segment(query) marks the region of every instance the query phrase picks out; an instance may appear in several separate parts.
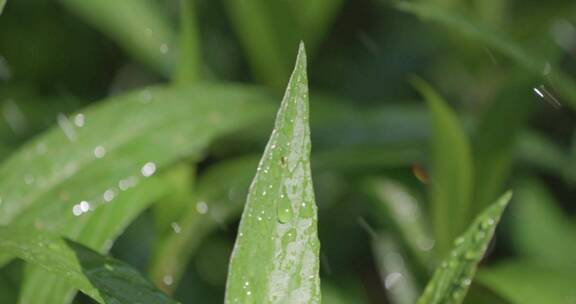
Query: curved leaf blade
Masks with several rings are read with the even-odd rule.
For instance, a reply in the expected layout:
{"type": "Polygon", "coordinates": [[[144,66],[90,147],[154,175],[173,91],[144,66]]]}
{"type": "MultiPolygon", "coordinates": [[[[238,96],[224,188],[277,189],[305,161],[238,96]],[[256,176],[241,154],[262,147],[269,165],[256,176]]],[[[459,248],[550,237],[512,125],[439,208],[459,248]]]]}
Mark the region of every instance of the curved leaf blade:
{"type": "Polygon", "coordinates": [[[433,132],[431,140],[432,158],[431,162],[432,167],[430,196],[431,200],[433,230],[438,251],[442,257],[450,250],[452,241],[465,230],[469,222],[472,218],[471,209],[473,178],[473,166],[469,142],[463,128],[456,115],[448,106],[441,96],[422,80],[414,79],[413,84],[418,89],[425,99],[431,112],[431,120],[433,132]]]}
{"type": "Polygon", "coordinates": [[[479,262],[483,257],[495,231],[496,226],[499,221],[501,216],[512,196],[512,192],[508,192],[503,195],[491,206],[478,216],[465,233],[455,241],[454,248],[437,269],[427,286],[423,294],[417,303],[419,304],[462,303],[471,284],[479,262]]]}
{"type": "Polygon", "coordinates": [[[93,26],[107,35],[133,56],[166,76],[170,76],[171,71],[174,64],[174,44],[176,36],[166,18],[162,16],[160,7],[155,1],[145,0],[127,0],[123,1],[99,0],[59,0],[64,6],[93,26]]]}
{"type": "Polygon", "coordinates": [[[109,257],[103,256],[75,242],[62,239],[49,234],[31,229],[22,229],[0,228],[0,248],[13,254],[31,263],[41,266],[46,270],[63,278],[99,303],[177,303],[158,290],[135,270],[122,262],[109,257]]]}
{"type": "Polygon", "coordinates": [[[236,242],[231,258],[226,291],[225,303],[320,303],[319,256],[319,241],[317,235],[317,218],[310,169],[310,133],[308,123],[308,95],[305,50],[301,44],[295,68],[277,116],[275,127],[259,165],[256,175],[250,189],[246,205],[242,217],[236,242]]]}

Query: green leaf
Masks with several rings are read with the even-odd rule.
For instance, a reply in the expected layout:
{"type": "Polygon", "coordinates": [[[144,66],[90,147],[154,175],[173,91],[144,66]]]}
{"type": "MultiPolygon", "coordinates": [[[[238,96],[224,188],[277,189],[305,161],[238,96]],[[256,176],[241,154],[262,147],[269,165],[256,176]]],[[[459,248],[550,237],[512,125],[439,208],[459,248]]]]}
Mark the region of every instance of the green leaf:
{"type": "MultiPolygon", "coordinates": [[[[403,1],[395,1],[396,5],[398,9],[441,24],[459,32],[468,37],[479,41],[510,58],[523,68],[534,76],[541,77],[544,68],[550,63],[546,60],[536,55],[530,53],[500,31],[491,29],[481,24],[436,4],[427,2],[403,1]]],[[[543,77],[546,82],[557,91],[560,95],[564,96],[569,105],[576,109],[576,86],[574,80],[557,66],[552,66],[549,74],[543,77]]]]}
{"type": "Polygon", "coordinates": [[[265,84],[275,88],[281,89],[290,72],[290,67],[293,57],[291,50],[298,45],[299,40],[305,40],[311,53],[326,31],[342,4],[342,0],[271,1],[261,0],[248,0],[244,1],[226,0],[226,8],[229,16],[250,63],[255,77],[265,84]]]}
{"type": "Polygon", "coordinates": [[[423,96],[427,102],[431,115],[432,130],[431,147],[432,152],[431,161],[432,166],[430,196],[432,212],[432,224],[438,252],[443,256],[450,250],[452,241],[466,229],[474,214],[471,214],[471,204],[473,180],[473,167],[469,143],[463,127],[455,114],[441,97],[428,84],[416,78],[413,83],[423,96]]]}
{"type": "Polygon", "coordinates": [[[576,240],[575,227],[557,202],[542,183],[536,179],[524,178],[517,183],[517,200],[522,203],[513,205],[513,212],[514,216],[510,218],[510,227],[513,237],[511,241],[520,255],[539,264],[559,267],[576,269],[576,240]]]}
{"type": "Polygon", "coordinates": [[[170,75],[174,61],[174,50],[175,34],[166,17],[161,14],[162,10],[156,1],[148,0],[127,0],[123,1],[105,0],[59,0],[62,4],[72,12],[82,18],[92,26],[109,36],[126,51],[137,59],[147,64],[166,76],[170,75]]]}
{"type": "Polygon", "coordinates": [[[0,0],[0,15],[1,15],[5,6],[6,2],[6,0],[0,0]]]}
{"type": "Polygon", "coordinates": [[[180,26],[179,49],[179,60],[176,75],[176,79],[177,83],[182,84],[192,83],[200,78],[202,64],[201,57],[199,39],[199,34],[196,17],[196,0],[180,0],[180,26]]]}
{"type": "MultiPolygon", "coordinates": [[[[137,216],[152,203],[165,193],[168,188],[165,184],[164,179],[153,177],[143,182],[140,186],[115,194],[112,201],[94,210],[92,214],[70,219],[58,233],[70,239],[78,240],[81,244],[101,253],[108,252],[114,241],[137,216]]],[[[19,299],[20,303],[63,303],[70,302],[74,289],[63,278],[36,265],[27,265],[27,270],[25,274],[21,293],[19,299]]]]}
{"type": "Polygon", "coordinates": [[[522,128],[527,122],[534,110],[536,105],[530,97],[526,88],[529,84],[525,76],[519,76],[520,80],[516,81],[505,87],[493,103],[489,107],[482,117],[473,139],[474,163],[475,174],[474,179],[474,197],[472,214],[477,214],[492,202],[503,189],[504,184],[510,173],[514,155],[514,148],[522,128]]]}
{"type": "Polygon", "coordinates": [[[134,269],[124,263],[109,257],[103,256],[75,242],[61,239],[52,235],[32,229],[22,229],[0,228],[0,248],[23,259],[67,280],[67,282],[100,303],[177,303],[156,289],[134,269]]]}
{"type": "Polygon", "coordinates": [[[475,219],[475,220],[465,233],[455,241],[453,250],[450,252],[436,271],[427,286],[422,297],[418,300],[418,304],[462,303],[471,284],[479,262],[483,257],[490,241],[492,239],[496,226],[512,195],[512,192],[507,192],[475,219]]]}
{"type": "Polygon", "coordinates": [[[374,213],[379,221],[388,225],[386,228],[392,230],[410,254],[411,258],[415,259],[421,270],[426,271],[432,263],[432,251],[434,242],[429,232],[429,224],[424,217],[424,211],[420,206],[415,196],[402,184],[390,179],[382,178],[372,178],[364,182],[364,188],[366,193],[371,197],[374,202],[374,213]]]}
{"type": "MultiPolygon", "coordinates": [[[[160,170],[184,156],[196,159],[215,136],[221,135],[268,117],[271,108],[263,101],[268,100],[267,95],[249,88],[221,85],[198,85],[185,88],[151,88],[110,99],[69,118],[61,115],[59,119],[61,128],[55,127],[26,145],[0,166],[0,190],[3,202],[0,206],[0,224],[14,223],[27,226],[33,225],[52,231],[64,231],[67,223],[74,221],[80,203],[85,200],[91,210],[106,205],[105,192],[118,193],[137,186],[156,170],[160,170]],[[226,111],[226,107],[233,107],[238,111],[226,111]]],[[[82,218],[89,218],[93,212],[83,213],[82,218]]],[[[0,253],[0,265],[7,258],[0,253]]]]}
{"type": "Polygon", "coordinates": [[[310,170],[310,133],[308,123],[308,94],[305,50],[301,45],[293,74],[278,113],[275,126],[250,189],[240,224],[237,239],[231,258],[225,298],[226,303],[320,303],[319,248],[316,208],[310,170]]]}
{"type": "Polygon", "coordinates": [[[556,269],[520,261],[510,262],[503,262],[495,266],[480,271],[478,275],[479,281],[495,291],[512,303],[517,304],[539,304],[543,303],[570,304],[576,300],[576,290],[573,283],[576,282],[576,275],[573,269],[556,269]]]}
{"type": "Polygon", "coordinates": [[[206,172],[199,180],[196,186],[197,192],[197,198],[193,201],[188,203],[188,207],[178,219],[172,223],[173,232],[169,233],[158,245],[153,256],[149,272],[155,284],[165,290],[170,292],[176,289],[183,273],[193,253],[208,233],[229,221],[230,217],[237,214],[241,211],[251,178],[251,173],[257,164],[257,158],[249,156],[217,163],[206,172]]]}

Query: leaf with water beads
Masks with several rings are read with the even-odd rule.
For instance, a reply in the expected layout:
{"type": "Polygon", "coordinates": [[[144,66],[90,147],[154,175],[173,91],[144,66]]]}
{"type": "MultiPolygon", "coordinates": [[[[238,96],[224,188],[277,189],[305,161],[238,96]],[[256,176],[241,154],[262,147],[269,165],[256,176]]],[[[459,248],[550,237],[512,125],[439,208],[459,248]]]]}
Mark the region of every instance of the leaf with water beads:
{"type": "Polygon", "coordinates": [[[448,257],[443,261],[432,277],[418,303],[419,304],[462,303],[471,283],[477,268],[477,265],[482,258],[494,233],[497,224],[504,210],[511,198],[512,194],[510,191],[503,195],[491,206],[478,216],[465,233],[454,242],[455,246],[448,257]]]}
{"type": "Polygon", "coordinates": [[[320,303],[319,256],[319,243],[317,235],[317,213],[312,185],[310,165],[310,134],[308,122],[308,93],[306,69],[306,57],[303,45],[301,45],[295,67],[277,116],[274,130],[259,165],[248,195],[229,269],[225,303],[320,303]]]}
{"type": "Polygon", "coordinates": [[[90,249],[72,241],[66,240],[50,234],[33,229],[7,228],[0,228],[0,249],[11,253],[30,263],[37,265],[67,281],[71,285],[79,289],[99,303],[177,303],[158,290],[136,270],[122,262],[106,256],[101,255],[90,249]]]}

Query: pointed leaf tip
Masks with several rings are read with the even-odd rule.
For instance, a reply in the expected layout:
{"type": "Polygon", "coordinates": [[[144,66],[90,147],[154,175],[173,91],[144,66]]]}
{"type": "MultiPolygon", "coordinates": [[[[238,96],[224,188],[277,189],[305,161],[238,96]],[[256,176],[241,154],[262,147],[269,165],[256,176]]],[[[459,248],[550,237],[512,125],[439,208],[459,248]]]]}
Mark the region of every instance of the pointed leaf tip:
{"type": "Polygon", "coordinates": [[[471,284],[477,269],[479,263],[483,258],[487,248],[494,234],[497,225],[505,208],[512,197],[512,191],[507,191],[492,205],[479,215],[469,227],[467,231],[455,240],[452,251],[447,256],[436,270],[431,280],[427,285],[423,294],[416,304],[433,304],[450,303],[457,304],[462,303],[471,284]]]}

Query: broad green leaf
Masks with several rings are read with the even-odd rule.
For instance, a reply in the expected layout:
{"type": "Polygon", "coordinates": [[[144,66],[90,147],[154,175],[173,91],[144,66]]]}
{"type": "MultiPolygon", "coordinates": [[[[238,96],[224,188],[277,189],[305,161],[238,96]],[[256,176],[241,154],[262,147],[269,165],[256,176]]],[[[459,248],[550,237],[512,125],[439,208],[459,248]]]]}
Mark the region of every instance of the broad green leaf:
{"type": "Polygon", "coordinates": [[[310,169],[310,133],[308,123],[308,93],[306,69],[306,55],[302,44],[296,62],[296,66],[278,113],[275,126],[250,189],[240,224],[234,250],[231,257],[225,299],[225,303],[320,303],[319,248],[316,209],[310,169]]]}
{"type": "Polygon", "coordinates": [[[59,0],[65,7],[94,27],[107,35],[133,56],[166,76],[170,75],[174,61],[174,50],[175,34],[166,17],[161,14],[161,8],[156,1],[148,0],[126,0],[122,1],[106,0],[59,0]]]}
{"type": "Polygon", "coordinates": [[[473,180],[473,168],[470,147],[465,131],[454,112],[448,106],[441,96],[422,80],[414,79],[414,86],[421,92],[427,103],[430,111],[432,128],[431,147],[431,179],[430,194],[433,232],[436,242],[436,247],[440,255],[444,255],[450,250],[452,241],[464,231],[472,218],[471,209],[471,204],[473,180]]]}
{"type": "Polygon", "coordinates": [[[403,185],[395,181],[384,178],[374,178],[364,181],[364,191],[372,198],[376,216],[379,221],[387,224],[386,228],[391,230],[400,239],[412,258],[414,258],[422,271],[426,271],[432,264],[432,251],[434,242],[429,232],[429,223],[425,220],[423,211],[417,201],[416,197],[403,185]]]}
{"type": "Polygon", "coordinates": [[[257,165],[257,158],[249,156],[218,163],[209,169],[199,180],[196,186],[197,196],[194,201],[189,202],[188,206],[180,217],[171,224],[173,231],[166,236],[157,246],[150,267],[150,274],[155,284],[165,291],[170,292],[176,289],[183,273],[193,253],[207,234],[228,222],[231,216],[240,213],[252,175],[251,173],[257,165]]]}
{"type": "Polygon", "coordinates": [[[180,0],[180,24],[179,47],[179,60],[176,72],[176,79],[177,83],[184,84],[190,83],[200,79],[201,69],[202,66],[201,59],[199,39],[199,33],[197,25],[196,10],[196,0],[180,0]]]}
{"type": "Polygon", "coordinates": [[[437,269],[427,286],[423,294],[417,303],[419,304],[462,303],[471,284],[477,268],[477,265],[483,257],[495,231],[496,226],[499,221],[501,216],[512,196],[512,192],[507,192],[477,217],[464,234],[455,240],[453,249],[446,257],[437,269]]]}
{"type": "Polygon", "coordinates": [[[558,269],[541,266],[521,261],[510,261],[500,263],[495,266],[481,270],[478,274],[478,280],[514,304],[539,304],[544,303],[567,304],[573,304],[576,300],[576,290],[573,283],[576,282],[576,275],[573,269],[558,269]]]}
{"type": "MultiPolygon", "coordinates": [[[[264,101],[268,99],[264,93],[247,88],[222,85],[198,85],[185,88],[152,88],[110,99],[71,117],[59,116],[60,128],[54,128],[29,143],[0,166],[0,192],[3,202],[0,206],[0,224],[14,223],[21,225],[35,225],[51,231],[64,231],[67,223],[75,219],[82,201],[92,209],[106,204],[105,194],[109,196],[130,188],[136,187],[154,173],[184,156],[197,160],[201,153],[214,137],[234,130],[264,118],[270,113],[270,108],[264,101]],[[226,111],[227,106],[238,111],[226,111]]],[[[92,212],[82,213],[85,218],[91,217],[92,212]]]]}
{"type": "MultiPolygon", "coordinates": [[[[489,28],[460,15],[446,8],[433,3],[426,2],[406,1],[395,1],[397,8],[425,19],[432,20],[459,32],[468,37],[481,42],[510,58],[527,71],[535,76],[541,77],[545,67],[551,63],[536,55],[532,54],[514,42],[514,40],[498,31],[489,28]]],[[[574,80],[557,66],[552,66],[549,74],[543,77],[543,81],[547,83],[563,96],[570,106],[576,109],[576,86],[574,80]]]]}
{"type": "Polygon", "coordinates": [[[556,266],[562,268],[572,268],[576,270],[576,233],[574,233],[576,226],[571,223],[570,218],[566,216],[560,206],[541,182],[535,179],[524,178],[518,182],[516,196],[519,203],[513,206],[513,214],[510,218],[510,228],[512,232],[512,242],[517,252],[525,258],[543,265],[556,266]]]}
{"type": "Polygon", "coordinates": [[[59,238],[46,233],[31,229],[0,228],[0,248],[23,259],[67,280],[70,284],[100,303],[177,303],[156,289],[135,270],[122,262],[109,257],[103,256],[77,243],[59,238]]]}
{"type": "MultiPolygon", "coordinates": [[[[123,191],[114,192],[112,197],[108,191],[107,198],[112,200],[95,210],[90,216],[81,216],[70,220],[63,225],[63,229],[57,233],[71,239],[78,240],[81,244],[101,253],[108,252],[114,241],[133,220],[147,207],[167,191],[166,182],[162,179],[154,177],[143,182],[141,186],[123,191]]],[[[36,265],[27,265],[26,271],[18,303],[66,303],[70,301],[75,289],[64,279],[36,265]]]]}

